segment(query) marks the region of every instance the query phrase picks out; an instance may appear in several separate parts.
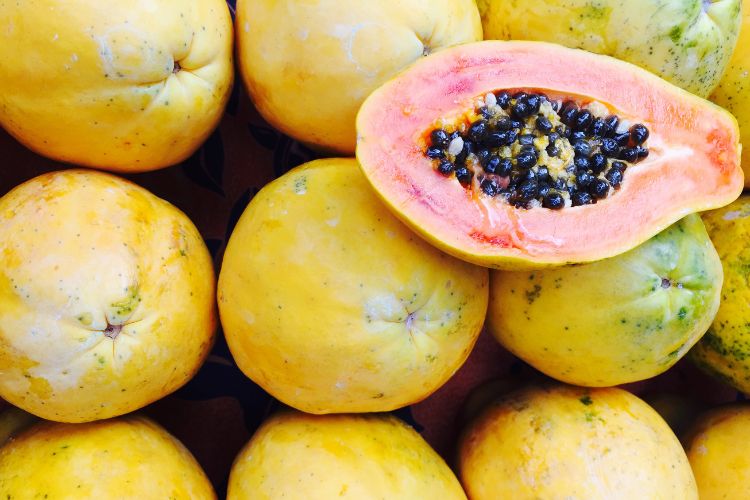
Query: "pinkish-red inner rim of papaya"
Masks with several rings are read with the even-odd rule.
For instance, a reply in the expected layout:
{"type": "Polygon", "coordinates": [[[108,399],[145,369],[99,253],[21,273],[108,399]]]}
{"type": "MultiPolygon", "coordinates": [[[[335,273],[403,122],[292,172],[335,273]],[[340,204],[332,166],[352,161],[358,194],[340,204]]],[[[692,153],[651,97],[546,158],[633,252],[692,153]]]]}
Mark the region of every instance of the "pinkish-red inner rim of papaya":
{"type": "Polygon", "coordinates": [[[532,89],[496,90],[475,99],[476,107],[456,119],[439,120],[425,135],[424,153],[433,160],[433,166],[441,175],[483,195],[503,200],[519,208],[535,208],[558,209],[595,203],[616,193],[625,178],[626,170],[648,156],[647,140],[650,132],[645,125],[624,120],[600,102],[548,97],[543,91],[532,89]]]}

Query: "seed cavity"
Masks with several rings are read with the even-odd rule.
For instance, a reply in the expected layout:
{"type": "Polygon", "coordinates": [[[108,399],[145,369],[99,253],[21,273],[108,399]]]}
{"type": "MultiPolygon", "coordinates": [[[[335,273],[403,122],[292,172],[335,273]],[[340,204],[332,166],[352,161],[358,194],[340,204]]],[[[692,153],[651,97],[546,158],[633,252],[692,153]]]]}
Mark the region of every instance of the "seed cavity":
{"type": "Polygon", "coordinates": [[[518,208],[530,209],[540,207],[553,210],[596,203],[612,195],[621,187],[627,169],[649,156],[647,142],[650,132],[644,124],[633,124],[610,112],[606,106],[594,101],[584,105],[570,100],[555,100],[540,92],[502,90],[477,98],[475,108],[456,123],[442,123],[430,131],[425,152],[437,172],[449,179],[453,177],[465,188],[476,191],[480,195],[501,199],[518,208]]]}
{"type": "Polygon", "coordinates": [[[178,61],[175,60],[173,63],[173,71],[172,69],[173,74],[174,74],[178,73],[181,69],[181,66],[178,61]]]}
{"type": "Polygon", "coordinates": [[[113,325],[108,323],[107,326],[103,332],[104,336],[105,336],[113,340],[117,338],[120,333],[122,329],[122,324],[113,325]]]}

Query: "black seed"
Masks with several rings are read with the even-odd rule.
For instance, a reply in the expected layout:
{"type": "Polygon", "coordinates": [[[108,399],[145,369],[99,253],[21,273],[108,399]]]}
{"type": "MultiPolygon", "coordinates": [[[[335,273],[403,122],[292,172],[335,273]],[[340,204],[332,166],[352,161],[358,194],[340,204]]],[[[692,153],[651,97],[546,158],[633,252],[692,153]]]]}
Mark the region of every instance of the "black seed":
{"type": "Polygon", "coordinates": [[[580,206],[584,205],[591,204],[593,200],[592,201],[591,195],[586,192],[580,191],[574,193],[571,197],[572,206],[580,206]]]}
{"type": "Polygon", "coordinates": [[[580,171],[585,171],[589,169],[590,167],[590,162],[589,158],[582,156],[578,156],[574,158],[574,163],[575,169],[576,169],[580,171]]]}
{"type": "Polygon", "coordinates": [[[493,115],[491,111],[485,106],[479,109],[480,114],[486,119],[488,119],[492,117],[493,115]]]}
{"type": "Polygon", "coordinates": [[[567,185],[566,181],[562,178],[558,178],[558,179],[554,181],[553,185],[556,189],[561,190],[565,190],[567,185]]]}
{"type": "Polygon", "coordinates": [[[616,134],[614,137],[615,141],[621,146],[627,146],[629,142],[630,138],[630,134],[626,132],[621,134],[616,134]]]}
{"type": "Polygon", "coordinates": [[[538,157],[538,151],[536,147],[532,144],[525,144],[520,146],[519,151],[519,152],[530,151],[537,155],[538,157]]]}
{"type": "Polygon", "coordinates": [[[546,117],[542,116],[538,116],[535,123],[536,129],[543,133],[547,134],[552,131],[553,128],[551,123],[546,117]]]}
{"type": "Polygon", "coordinates": [[[551,189],[550,185],[546,183],[540,182],[538,186],[538,195],[543,198],[549,193],[551,189]]]}
{"type": "Polygon", "coordinates": [[[649,131],[644,125],[640,124],[635,124],[629,129],[631,139],[634,145],[640,145],[644,143],[648,139],[649,135],[649,131]]]}
{"type": "Polygon", "coordinates": [[[605,122],[607,129],[606,137],[612,137],[616,134],[616,130],[619,124],[619,119],[616,115],[611,115],[605,118],[605,122]]]}
{"type": "Polygon", "coordinates": [[[489,178],[485,178],[480,184],[482,191],[489,196],[495,196],[499,193],[500,189],[499,184],[493,179],[489,178]]]}
{"type": "Polygon", "coordinates": [[[492,148],[499,147],[505,145],[509,145],[507,132],[495,132],[497,133],[492,133],[486,136],[483,142],[484,147],[492,148]]]}
{"type": "Polygon", "coordinates": [[[453,164],[448,160],[443,160],[439,163],[438,168],[438,172],[446,176],[450,175],[453,172],[454,168],[453,164]]]}
{"type": "Polygon", "coordinates": [[[524,119],[528,117],[532,114],[531,108],[525,99],[518,99],[512,107],[511,114],[512,117],[518,120],[524,119]]]}
{"type": "Polygon", "coordinates": [[[525,169],[529,169],[535,165],[538,159],[537,154],[533,151],[521,151],[516,158],[516,165],[520,168],[525,169]]]}
{"type": "Polygon", "coordinates": [[[637,151],[639,160],[646,158],[649,154],[649,150],[646,148],[642,146],[638,146],[635,148],[637,151]]]}
{"type": "Polygon", "coordinates": [[[532,200],[538,196],[538,183],[534,180],[525,180],[519,187],[518,193],[521,199],[528,201],[532,200]]]}
{"type": "Polygon", "coordinates": [[[542,100],[541,96],[535,94],[531,94],[525,99],[528,106],[531,114],[535,114],[539,112],[541,106],[542,100]]]}
{"type": "Polygon", "coordinates": [[[474,149],[474,145],[472,142],[465,140],[462,149],[455,157],[454,162],[457,164],[464,164],[468,156],[474,149]]]}
{"type": "Polygon", "coordinates": [[[608,130],[609,130],[606,124],[604,119],[598,116],[593,122],[591,126],[591,134],[595,137],[605,137],[608,130]]]}
{"type": "Polygon", "coordinates": [[[563,103],[563,107],[559,114],[562,122],[563,123],[571,127],[575,121],[578,114],[578,108],[574,103],[570,102],[563,103]]]}
{"type": "Polygon", "coordinates": [[[533,145],[533,144],[535,137],[533,134],[523,134],[518,137],[518,140],[521,145],[533,145]]]}
{"type": "Polygon", "coordinates": [[[565,205],[565,201],[562,195],[556,192],[551,192],[544,196],[542,203],[543,207],[551,209],[560,209],[565,205]]]}
{"type": "Polygon", "coordinates": [[[524,124],[522,121],[512,120],[511,123],[512,128],[521,130],[524,126],[524,124]]]}
{"type": "Polygon", "coordinates": [[[608,193],[609,189],[609,184],[606,180],[600,179],[596,179],[589,185],[589,193],[596,199],[602,199],[606,197],[608,193]]]}
{"type": "Polygon", "coordinates": [[[490,158],[490,152],[486,149],[479,149],[479,150],[475,152],[475,157],[476,155],[477,159],[482,166],[486,166],[486,165],[490,158]]]}
{"type": "Polygon", "coordinates": [[[465,185],[471,182],[472,174],[470,170],[464,166],[460,166],[455,170],[457,179],[460,183],[465,185]]]}
{"type": "Polygon", "coordinates": [[[460,137],[460,133],[457,131],[453,131],[449,136],[449,142],[454,139],[458,137],[460,137]]]}
{"type": "Polygon", "coordinates": [[[582,131],[576,131],[571,134],[569,140],[570,138],[570,142],[574,144],[578,142],[586,139],[586,133],[582,131]]]}
{"type": "Polygon", "coordinates": [[[491,155],[484,166],[485,172],[492,174],[496,174],[501,161],[500,157],[496,155],[491,155]]]}
{"type": "Polygon", "coordinates": [[[447,147],[450,141],[448,134],[444,130],[440,129],[436,129],[431,132],[431,142],[432,146],[438,147],[445,148],[447,147]]]}
{"type": "Polygon", "coordinates": [[[549,144],[546,148],[546,150],[547,154],[551,157],[557,157],[560,153],[560,151],[558,147],[554,144],[549,144]]]}
{"type": "Polygon", "coordinates": [[[438,147],[429,147],[427,150],[426,154],[428,157],[433,159],[438,158],[442,158],[446,155],[442,148],[438,147]]]}
{"type": "Polygon", "coordinates": [[[559,101],[550,101],[551,106],[552,108],[556,113],[560,111],[561,107],[561,102],[559,101]]]}
{"type": "Polygon", "coordinates": [[[515,93],[512,97],[517,100],[526,98],[528,94],[522,91],[518,91],[520,92],[515,93]]]}
{"type": "Polygon", "coordinates": [[[605,156],[610,157],[616,157],[618,153],[620,148],[616,140],[610,138],[606,138],[601,141],[600,150],[605,156]]]}
{"type": "Polygon", "coordinates": [[[570,128],[569,128],[564,125],[558,125],[555,130],[561,137],[570,138],[572,132],[570,128]]]}
{"type": "Polygon", "coordinates": [[[496,95],[497,103],[502,109],[507,109],[510,103],[510,96],[508,92],[504,91],[502,91],[496,95]]]}
{"type": "Polygon", "coordinates": [[[497,169],[496,174],[502,177],[506,177],[510,175],[512,171],[512,166],[513,168],[512,161],[508,158],[502,158],[497,169]]]}
{"type": "Polygon", "coordinates": [[[509,145],[516,141],[518,136],[518,131],[516,130],[511,130],[507,132],[508,136],[508,145],[509,145]]]}
{"type": "Polygon", "coordinates": [[[622,182],[623,178],[623,171],[619,169],[613,168],[604,176],[614,188],[618,188],[622,182]]]}
{"type": "Polygon", "coordinates": [[[496,122],[495,129],[500,132],[511,130],[512,126],[512,120],[506,117],[503,117],[496,122]]]}
{"type": "Polygon", "coordinates": [[[590,167],[594,174],[598,174],[602,172],[606,168],[607,164],[607,160],[605,156],[601,153],[595,153],[590,159],[590,167]]]}
{"type": "Polygon", "coordinates": [[[573,146],[574,151],[577,156],[582,156],[589,157],[591,154],[591,147],[587,140],[582,140],[577,142],[573,146]]]}
{"type": "Polygon", "coordinates": [[[625,171],[627,167],[628,166],[624,163],[619,161],[613,161],[611,167],[616,170],[625,171]]]}
{"type": "Polygon", "coordinates": [[[541,166],[537,169],[536,174],[537,179],[541,182],[544,181],[548,181],[550,177],[548,168],[545,166],[541,166]]]}
{"type": "Polygon", "coordinates": [[[634,148],[623,148],[618,155],[619,159],[621,159],[631,163],[635,162],[638,158],[638,150],[634,148]]]}
{"type": "Polygon", "coordinates": [[[577,174],[576,179],[578,185],[584,187],[588,186],[594,181],[595,177],[591,174],[586,171],[582,171],[577,174]]]}
{"type": "Polygon", "coordinates": [[[583,131],[587,131],[591,125],[593,121],[593,116],[590,111],[586,110],[582,110],[576,117],[573,127],[576,130],[583,131]]]}
{"type": "Polygon", "coordinates": [[[469,137],[474,141],[479,142],[483,139],[486,134],[488,129],[487,122],[483,120],[473,122],[469,129],[469,137]]]}
{"type": "Polygon", "coordinates": [[[551,132],[550,134],[549,132],[548,139],[549,143],[552,144],[556,141],[560,139],[560,134],[556,132],[551,132]]]}

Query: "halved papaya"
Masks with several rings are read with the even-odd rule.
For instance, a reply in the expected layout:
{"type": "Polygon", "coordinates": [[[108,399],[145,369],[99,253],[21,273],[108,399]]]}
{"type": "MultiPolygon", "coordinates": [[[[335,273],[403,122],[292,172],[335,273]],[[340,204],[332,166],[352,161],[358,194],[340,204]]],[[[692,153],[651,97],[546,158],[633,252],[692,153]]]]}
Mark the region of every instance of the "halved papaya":
{"type": "Polygon", "coordinates": [[[357,158],[367,178],[394,213],[429,241],[449,253],[474,263],[495,268],[541,267],[598,260],[619,254],[640,244],[688,214],[723,206],[737,198],[743,189],[738,125],[730,113],[633,65],[612,58],[543,42],[508,42],[486,41],[445,49],[418,62],[370,95],[357,115],[357,158]]]}

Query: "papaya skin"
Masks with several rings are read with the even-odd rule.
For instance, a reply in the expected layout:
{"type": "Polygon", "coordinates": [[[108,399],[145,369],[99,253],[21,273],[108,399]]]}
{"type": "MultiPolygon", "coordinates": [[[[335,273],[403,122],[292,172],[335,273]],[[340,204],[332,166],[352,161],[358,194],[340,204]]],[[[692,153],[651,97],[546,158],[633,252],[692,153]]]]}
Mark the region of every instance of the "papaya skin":
{"type": "Polygon", "coordinates": [[[146,500],[170,498],[177,500],[213,500],[217,498],[206,475],[190,452],[175,438],[154,422],[142,416],[131,416],[83,424],[68,424],[48,422],[39,423],[17,436],[0,450],[0,489],[7,498],[98,498],[116,499],[135,498],[146,500]]]}
{"type": "Polygon", "coordinates": [[[722,108],[689,93],[633,65],[608,57],[544,42],[486,41],[446,49],[418,62],[371,94],[364,103],[357,117],[358,143],[356,156],[371,185],[391,210],[417,233],[447,253],[476,264],[498,269],[531,269],[594,261],[618,255],[640,244],[688,214],[724,206],[739,197],[744,183],[740,160],[739,131],[735,117],[722,108]],[[560,98],[575,97],[580,101],[596,101],[630,123],[643,123],[650,131],[649,156],[628,170],[618,191],[595,204],[552,210],[541,208],[517,209],[500,197],[492,198],[465,188],[454,178],[443,177],[425,154],[429,132],[435,128],[437,120],[462,116],[475,106],[477,98],[501,89],[533,90],[560,98]]]}
{"type": "Polygon", "coordinates": [[[722,79],[714,92],[711,96],[711,100],[730,111],[738,120],[741,133],[741,140],[744,146],[742,156],[742,164],[745,171],[745,186],[750,187],[750,145],[750,100],[748,96],[750,92],[750,0],[744,0],[742,7],[742,23],[737,46],[722,79]]]}
{"type": "Polygon", "coordinates": [[[353,156],[356,141],[355,116],[361,104],[370,92],[416,60],[444,47],[482,39],[481,21],[474,0],[350,0],[344,4],[337,0],[238,0],[236,27],[240,73],[257,109],[269,123],[286,134],[314,148],[338,155],[353,156]]]}
{"type": "Polygon", "coordinates": [[[527,387],[496,400],[464,430],[459,443],[459,476],[469,499],[478,500],[503,498],[524,499],[538,498],[617,499],[698,499],[695,481],[685,454],[677,438],[657,413],[640,399],[628,392],[617,388],[589,389],[567,386],[549,385],[527,387]]]}
{"type": "Polygon", "coordinates": [[[465,500],[466,496],[454,474],[439,455],[408,425],[391,415],[334,415],[316,416],[293,411],[283,411],[272,416],[262,425],[235,459],[229,480],[227,500],[271,500],[281,498],[293,500],[326,500],[340,497],[362,499],[378,499],[383,498],[465,500]]]}
{"type": "Polygon", "coordinates": [[[46,419],[67,422],[86,422],[131,412],[161,398],[181,387],[195,374],[211,348],[216,323],[214,274],[211,258],[197,229],[181,211],[139,186],[109,174],[73,169],[41,175],[15,188],[0,199],[0,337],[0,397],[29,412],[46,419]]]}
{"type": "Polygon", "coordinates": [[[11,406],[0,412],[0,448],[17,434],[33,424],[39,421],[37,417],[16,407],[11,406]]]}
{"type": "Polygon", "coordinates": [[[735,202],[721,209],[704,213],[703,218],[707,229],[722,262],[724,278],[722,289],[721,304],[715,319],[704,337],[690,352],[690,358],[701,368],[740,391],[750,395],[750,312],[747,307],[750,302],[750,243],[750,196],[744,195],[735,202]]]}
{"type": "Polygon", "coordinates": [[[738,39],[740,0],[612,0],[477,0],[483,20],[484,39],[547,41],[610,56],[636,64],[697,95],[705,98],[716,87],[728,65],[738,39]]]}
{"type": "Polygon", "coordinates": [[[750,490],[750,462],[745,444],[750,433],[750,407],[746,404],[733,404],[714,409],[701,415],[693,424],[684,438],[684,444],[697,484],[701,500],[738,499],[745,498],[750,490]]]}
{"type": "Polygon", "coordinates": [[[539,370],[558,380],[582,386],[611,386],[648,379],[669,369],[696,343],[709,327],[719,307],[722,273],[721,263],[699,216],[691,215],[634,249],[618,256],[593,263],[527,272],[492,271],[488,329],[503,346],[539,370]]]}
{"type": "Polygon", "coordinates": [[[389,411],[421,400],[442,385],[464,363],[483,325],[488,299],[488,270],[445,255],[416,236],[389,213],[371,190],[353,159],[325,159],[304,164],[265,186],[250,202],[229,239],[219,278],[218,298],[222,327],[236,363],[245,374],[283,403],[310,413],[389,411]]]}
{"type": "Polygon", "coordinates": [[[97,0],[0,2],[0,125],[24,145],[40,154],[63,162],[121,172],[135,172],[159,169],[182,161],[198,148],[218,124],[229,96],[233,80],[231,19],[225,0],[164,0],[157,3],[147,0],[114,0],[103,2],[97,0]]]}

